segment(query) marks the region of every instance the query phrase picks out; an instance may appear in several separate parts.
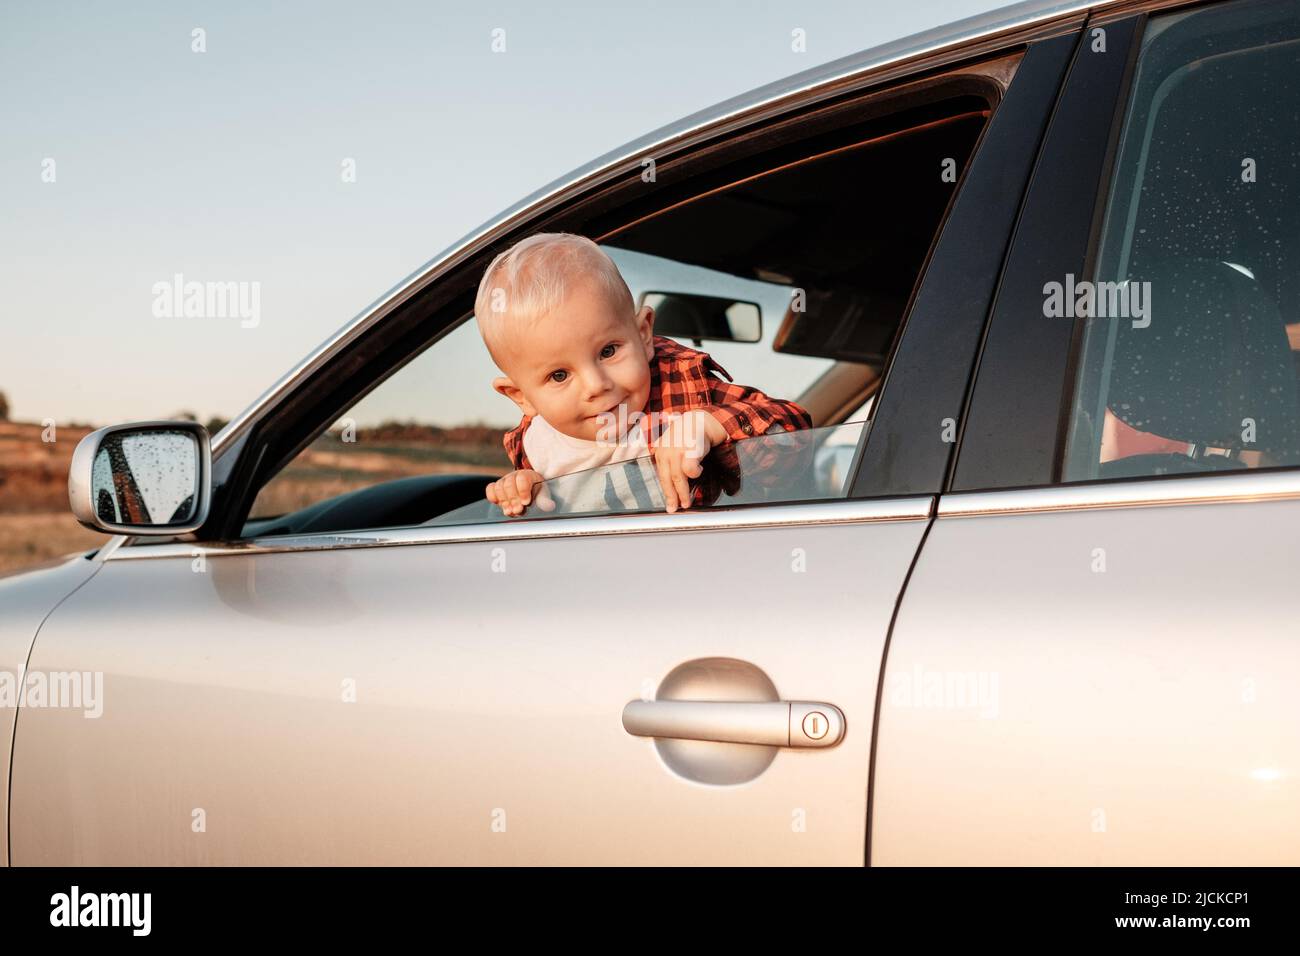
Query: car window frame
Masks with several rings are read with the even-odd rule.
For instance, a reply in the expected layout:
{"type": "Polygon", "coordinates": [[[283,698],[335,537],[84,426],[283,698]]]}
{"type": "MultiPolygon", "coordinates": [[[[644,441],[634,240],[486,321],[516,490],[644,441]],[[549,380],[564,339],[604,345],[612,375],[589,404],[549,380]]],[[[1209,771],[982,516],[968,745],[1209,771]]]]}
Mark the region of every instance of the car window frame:
{"type": "MultiPolygon", "coordinates": [[[[475,280],[493,254],[524,235],[542,229],[558,229],[573,220],[573,208],[558,213],[540,207],[524,210],[510,228],[498,231],[494,242],[464,249],[436,282],[426,282],[422,288],[398,287],[381,302],[392,301],[405,307],[405,322],[386,321],[397,326],[386,336],[359,336],[356,342],[319,362],[298,388],[290,392],[238,434],[214,465],[214,513],[209,522],[188,540],[238,542],[245,514],[264,483],[297,455],[319,433],[315,428],[300,436],[297,444],[281,442],[278,447],[272,439],[278,421],[305,419],[305,409],[328,403],[328,383],[373,365],[384,355],[405,355],[400,361],[395,359],[361,391],[322,418],[330,421],[399,370],[469,314],[475,280]]],[[[967,60],[959,59],[935,75],[905,76],[897,82],[866,86],[833,108],[844,112],[865,101],[886,103],[886,111],[893,112],[892,93],[919,83],[943,83],[978,76],[983,64],[998,63],[1042,44],[1061,43],[1078,33],[1081,16],[1044,27],[1038,24],[1030,41],[1005,42],[971,50],[967,60]]],[[[852,479],[845,499],[910,496],[910,491],[894,488],[882,494],[852,479]]],[[[772,134],[774,143],[788,135],[789,124],[802,122],[804,114],[825,108],[817,107],[781,115],[772,134]]],[[[934,261],[934,246],[931,257],[923,266],[916,289],[924,285],[934,261]]],[[[852,471],[859,476],[866,442],[860,444],[852,471]]],[[[747,141],[756,135],[751,131],[731,132],[731,140],[747,141]]],[[[967,186],[963,180],[953,194],[959,197],[967,186]]],[[[639,164],[628,179],[638,178],[639,164]]],[[[778,507],[775,503],[747,507],[778,507]]],[[[764,152],[760,143],[752,155],[764,152]]],[[[592,235],[599,242],[606,236],[592,235]]]]}
{"type": "Polygon", "coordinates": [[[1043,283],[1092,274],[1122,125],[1148,14],[1092,16],[1086,23],[1039,154],[1006,260],[982,343],[951,474],[943,489],[945,494],[1038,488],[1058,484],[1075,378],[1075,356],[1082,340],[1083,320],[1052,320],[1043,316],[1043,283]],[[1106,53],[1092,52],[1089,42],[1093,30],[1106,30],[1106,53]]]}
{"type": "Polygon", "coordinates": [[[854,467],[854,497],[923,493],[938,494],[946,488],[955,457],[956,441],[968,413],[970,390],[983,338],[1025,193],[1081,31],[1077,29],[1029,44],[1002,100],[990,118],[934,240],[884,371],[865,444],[854,467]],[[965,293],[957,299],[951,292],[959,286],[965,293]]]}

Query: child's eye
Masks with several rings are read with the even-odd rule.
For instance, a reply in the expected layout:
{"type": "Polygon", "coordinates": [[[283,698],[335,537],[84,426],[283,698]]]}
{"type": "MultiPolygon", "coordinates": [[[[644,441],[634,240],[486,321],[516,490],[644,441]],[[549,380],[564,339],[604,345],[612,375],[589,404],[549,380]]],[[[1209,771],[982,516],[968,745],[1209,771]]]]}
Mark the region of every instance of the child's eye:
{"type": "Polygon", "coordinates": [[[600,353],[600,357],[603,359],[611,358],[617,350],[618,346],[612,343],[603,347],[600,353]]]}
{"type": "Polygon", "coordinates": [[[564,370],[556,370],[551,373],[549,377],[550,379],[558,384],[563,382],[567,379],[568,373],[564,370]]]}

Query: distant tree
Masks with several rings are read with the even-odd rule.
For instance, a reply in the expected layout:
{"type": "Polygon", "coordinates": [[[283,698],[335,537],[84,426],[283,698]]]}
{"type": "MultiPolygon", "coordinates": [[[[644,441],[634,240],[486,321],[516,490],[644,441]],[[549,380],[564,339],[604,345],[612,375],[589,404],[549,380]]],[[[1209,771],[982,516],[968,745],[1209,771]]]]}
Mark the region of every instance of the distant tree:
{"type": "Polygon", "coordinates": [[[228,419],[217,417],[212,417],[206,424],[207,431],[213,436],[228,424],[228,419]]]}
{"type": "Polygon", "coordinates": [[[9,404],[4,392],[0,391],[0,421],[7,421],[9,418],[9,404]]]}
{"type": "Polygon", "coordinates": [[[193,411],[179,411],[170,416],[171,420],[184,420],[198,422],[198,417],[193,411]]]}

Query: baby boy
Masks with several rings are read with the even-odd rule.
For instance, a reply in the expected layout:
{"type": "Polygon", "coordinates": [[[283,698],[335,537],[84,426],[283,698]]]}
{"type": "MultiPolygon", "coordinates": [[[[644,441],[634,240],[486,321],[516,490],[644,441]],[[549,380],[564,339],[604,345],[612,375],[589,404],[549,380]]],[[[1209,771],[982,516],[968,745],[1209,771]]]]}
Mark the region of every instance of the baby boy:
{"type": "Polygon", "coordinates": [[[492,386],[519,406],[523,421],[504,436],[505,449],[515,470],[487,486],[486,497],[507,515],[521,515],[535,497],[542,511],[554,507],[539,484],[548,478],[651,455],[667,512],[709,502],[713,498],[698,480],[710,449],[772,431],[791,431],[811,427],[810,415],[797,405],[737,384],[709,355],[653,333],[653,311],[648,305],[637,310],[628,287],[611,258],[591,240],[573,234],[543,233],[526,238],[495,258],[486,270],[477,294],[475,313],[486,347],[501,373],[492,386]]]}

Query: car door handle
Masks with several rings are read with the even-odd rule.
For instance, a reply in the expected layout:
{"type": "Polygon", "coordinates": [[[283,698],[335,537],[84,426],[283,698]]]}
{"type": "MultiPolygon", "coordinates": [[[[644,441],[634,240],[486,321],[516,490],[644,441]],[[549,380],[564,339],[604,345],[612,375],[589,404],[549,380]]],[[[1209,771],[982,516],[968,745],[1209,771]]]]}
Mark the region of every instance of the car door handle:
{"type": "Polygon", "coordinates": [[[845,731],[845,719],[840,709],[828,703],[799,701],[745,702],[660,700],[628,702],[622,713],[622,723],[628,733],[636,736],[668,738],[800,748],[824,748],[834,746],[842,739],[845,731]]]}

